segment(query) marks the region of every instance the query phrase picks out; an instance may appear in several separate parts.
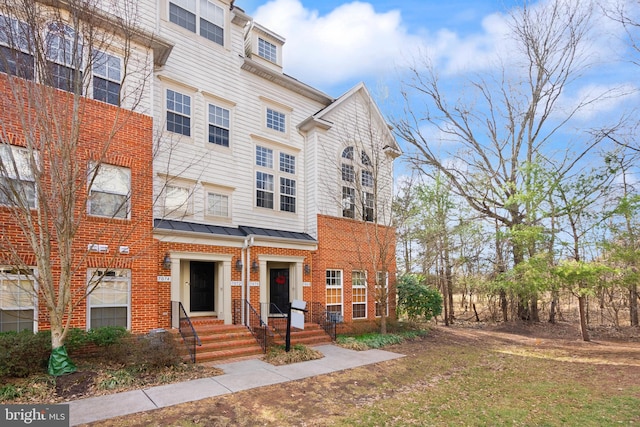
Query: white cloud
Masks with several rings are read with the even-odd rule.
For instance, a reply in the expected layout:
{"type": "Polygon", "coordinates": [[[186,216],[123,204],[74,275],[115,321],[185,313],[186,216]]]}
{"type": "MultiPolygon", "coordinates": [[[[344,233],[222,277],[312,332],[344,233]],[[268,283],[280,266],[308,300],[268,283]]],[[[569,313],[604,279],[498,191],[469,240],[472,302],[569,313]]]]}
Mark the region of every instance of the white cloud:
{"type": "Polygon", "coordinates": [[[402,24],[400,10],[394,10],[383,13],[376,12],[371,4],[356,1],[339,6],[326,15],[320,16],[317,11],[305,8],[299,0],[273,0],[258,8],[254,16],[255,21],[286,38],[283,63],[286,72],[311,84],[324,86],[342,83],[349,80],[361,80],[367,77],[384,75],[392,72],[397,65],[403,62],[405,52],[418,50],[422,42],[421,38],[415,35],[410,35],[402,24]]]}

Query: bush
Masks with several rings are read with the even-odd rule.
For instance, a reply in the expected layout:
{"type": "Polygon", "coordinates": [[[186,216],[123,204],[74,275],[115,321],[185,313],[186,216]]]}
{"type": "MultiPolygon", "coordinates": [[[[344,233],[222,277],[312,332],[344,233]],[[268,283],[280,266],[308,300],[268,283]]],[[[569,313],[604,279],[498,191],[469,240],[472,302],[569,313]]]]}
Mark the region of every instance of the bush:
{"type": "Polygon", "coordinates": [[[50,339],[50,333],[47,331],[35,333],[26,330],[21,332],[8,332],[0,333],[0,377],[27,377],[33,374],[40,373],[45,370],[51,350],[50,339]]]}
{"type": "Polygon", "coordinates": [[[129,336],[131,334],[124,327],[109,326],[89,330],[86,334],[86,341],[101,347],[106,347],[121,342],[124,338],[129,336]]]}
{"type": "Polygon", "coordinates": [[[409,274],[402,276],[397,284],[398,298],[398,310],[405,313],[410,320],[416,320],[420,318],[428,320],[441,314],[442,310],[443,298],[439,291],[420,282],[417,276],[409,274]]]}

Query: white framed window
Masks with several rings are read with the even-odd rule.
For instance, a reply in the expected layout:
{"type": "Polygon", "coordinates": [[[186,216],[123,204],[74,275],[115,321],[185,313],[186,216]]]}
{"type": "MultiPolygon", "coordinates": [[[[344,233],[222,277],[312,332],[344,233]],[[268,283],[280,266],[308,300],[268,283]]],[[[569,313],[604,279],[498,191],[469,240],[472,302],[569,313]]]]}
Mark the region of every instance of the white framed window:
{"type": "Polygon", "coordinates": [[[352,315],[353,319],[361,319],[367,317],[367,289],[366,272],[354,270],[352,273],[352,315]]]}
{"type": "Polygon", "coordinates": [[[229,197],[230,196],[213,192],[207,192],[207,215],[211,216],[224,217],[226,218],[229,217],[229,197]]]}
{"type": "Polygon", "coordinates": [[[327,312],[342,315],[343,313],[343,285],[342,270],[330,270],[326,270],[326,306],[327,312]]]}
{"type": "Polygon", "coordinates": [[[174,23],[194,33],[198,33],[203,37],[220,45],[224,46],[224,28],[225,16],[224,9],[210,1],[206,0],[171,0],[169,3],[169,18],[170,22],[174,23]]]}
{"type": "Polygon", "coordinates": [[[45,39],[45,49],[47,58],[48,74],[44,83],[59,89],[70,92],[81,94],[82,90],[82,75],[83,47],[81,38],[74,29],[63,23],[52,22],[48,25],[47,32],[45,39]]]}
{"type": "Polygon", "coordinates": [[[266,124],[267,128],[272,129],[279,132],[286,133],[286,114],[276,110],[267,107],[266,112],[266,124]]]}
{"type": "Polygon", "coordinates": [[[93,66],[93,98],[97,100],[118,106],[120,105],[120,96],[122,73],[121,59],[118,57],[105,52],[98,51],[94,51],[93,66]]]}
{"type": "Polygon", "coordinates": [[[348,218],[355,218],[355,189],[350,187],[342,187],[342,216],[348,218]]]}
{"type": "Polygon", "coordinates": [[[29,152],[26,148],[0,143],[0,205],[17,206],[35,208],[36,204],[35,179],[30,164],[31,156],[29,152]]]}
{"type": "Polygon", "coordinates": [[[273,150],[265,147],[260,146],[256,146],[256,165],[262,167],[272,169],[273,167],[273,150]]]}
{"type": "Polygon", "coordinates": [[[259,171],[256,171],[256,206],[264,208],[273,209],[274,205],[274,175],[259,171]]]}
{"type": "Polygon", "coordinates": [[[353,146],[348,146],[343,149],[341,153],[341,165],[340,172],[342,183],[341,189],[342,193],[342,216],[355,219],[360,218],[365,221],[371,222],[375,220],[375,211],[374,194],[372,191],[375,185],[374,177],[370,157],[364,152],[360,152],[353,146]],[[355,153],[359,153],[358,157],[355,153]]]}
{"type": "Polygon", "coordinates": [[[293,179],[282,177],[280,177],[280,210],[282,211],[296,213],[296,181],[293,179]]]}
{"type": "Polygon", "coordinates": [[[106,164],[100,164],[90,166],[90,180],[95,173],[92,184],[90,181],[88,208],[89,214],[96,216],[125,219],[129,217],[130,207],[131,181],[131,172],[129,168],[106,164]]]}
{"type": "Polygon", "coordinates": [[[166,95],[166,125],[168,131],[187,136],[191,136],[191,97],[176,91],[167,88],[166,95]]]}
{"type": "Polygon", "coordinates": [[[89,290],[93,289],[87,299],[87,329],[109,326],[119,326],[130,329],[131,282],[131,271],[128,269],[96,269],[87,271],[87,285],[89,290]]]}
{"type": "Polygon", "coordinates": [[[25,329],[36,333],[36,285],[34,277],[34,270],[23,271],[10,267],[4,267],[0,269],[0,332],[5,332],[14,331],[19,332],[25,329]]]}
{"type": "Polygon", "coordinates": [[[32,40],[29,27],[26,23],[17,20],[0,14],[0,59],[0,72],[29,80],[34,80],[35,72],[35,64],[33,54],[29,46],[29,41],[32,40]]]}
{"type": "Polygon", "coordinates": [[[278,62],[277,59],[278,54],[276,45],[262,38],[258,38],[258,55],[263,58],[271,62],[276,63],[278,62]]]}
{"type": "Polygon", "coordinates": [[[283,172],[292,174],[296,174],[296,156],[281,152],[280,155],[280,171],[283,172]]]}
{"type": "Polygon", "coordinates": [[[186,186],[169,184],[165,186],[164,193],[164,209],[165,215],[172,216],[180,216],[187,215],[192,213],[191,204],[191,199],[192,189],[186,186]]]}
{"type": "Polygon", "coordinates": [[[229,147],[230,110],[213,104],[208,104],[208,142],[225,147],[229,147]]]}
{"type": "Polygon", "coordinates": [[[382,313],[382,309],[381,300],[383,296],[386,296],[384,305],[385,311],[385,315],[389,315],[389,300],[390,296],[388,290],[388,273],[384,273],[380,271],[376,272],[377,277],[376,290],[376,317],[380,317],[382,313]]]}

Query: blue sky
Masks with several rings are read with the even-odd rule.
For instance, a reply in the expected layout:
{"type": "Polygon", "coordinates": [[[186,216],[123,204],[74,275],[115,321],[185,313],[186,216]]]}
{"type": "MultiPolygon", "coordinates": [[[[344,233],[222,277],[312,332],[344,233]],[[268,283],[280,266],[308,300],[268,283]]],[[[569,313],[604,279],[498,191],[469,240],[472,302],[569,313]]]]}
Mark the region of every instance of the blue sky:
{"type": "MultiPolygon", "coordinates": [[[[396,92],[404,70],[427,53],[439,71],[445,75],[484,72],[497,53],[508,56],[506,17],[510,7],[522,3],[516,0],[406,0],[402,1],[382,0],[351,1],[347,0],[236,0],[236,5],[243,9],[259,23],[286,38],[283,63],[286,73],[335,97],[339,96],[360,81],[364,81],[380,104],[385,103],[387,95],[396,92]]],[[[604,64],[593,72],[591,84],[608,85],[635,85],[638,66],[631,66],[625,56],[628,50],[623,39],[624,34],[604,18],[596,24],[599,34],[594,38],[593,53],[604,64]]],[[[598,7],[607,3],[626,0],[598,0],[598,7]]]]}
{"type": "MultiPolygon", "coordinates": [[[[508,9],[523,3],[516,0],[406,0],[402,1],[380,0],[327,0],[323,1],[301,0],[236,0],[236,5],[246,11],[254,20],[285,38],[283,65],[286,73],[334,97],[339,96],[361,81],[365,82],[383,112],[388,118],[400,111],[399,91],[408,67],[427,57],[450,87],[452,96],[457,97],[460,92],[459,82],[482,73],[492,73],[497,58],[512,60],[514,55],[507,23],[508,9]]],[[[597,0],[591,38],[584,52],[593,66],[563,93],[558,105],[569,110],[587,96],[613,90],[626,95],[607,98],[591,105],[574,118],[571,130],[588,128],[597,120],[616,116],[637,106],[640,92],[637,78],[640,67],[631,63],[632,57],[639,58],[630,48],[623,29],[598,12],[618,1],[639,11],[640,3],[627,0],[597,0]]],[[[527,1],[532,8],[550,0],[527,1]]],[[[588,1],[584,0],[577,4],[586,5],[588,1]]]]}

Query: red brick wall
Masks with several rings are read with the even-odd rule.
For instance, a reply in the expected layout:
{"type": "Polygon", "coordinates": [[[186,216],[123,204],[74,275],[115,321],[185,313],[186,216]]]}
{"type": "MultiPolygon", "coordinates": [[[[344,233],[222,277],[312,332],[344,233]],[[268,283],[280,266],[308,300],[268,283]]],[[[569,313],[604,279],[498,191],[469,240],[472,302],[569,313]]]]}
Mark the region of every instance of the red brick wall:
{"type": "MultiPolygon", "coordinates": [[[[131,327],[134,332],[143,332],[156,327],[158,323],[158,303],[159,291],[155,276],[157,271],[157,250],[152,233],[152,118],[89,99],[82,99],[79,105],[79,128],[78,148],[72,160],[80,166],[77,182],[75,213],[80,225],[72,245],[75,261],[72,283],[73,300],[76,305],[72,318],[72,327],[86,328],[86,303],[83,299],[83,288],[86,284],[88,268],[131,268],[131,327]],[[87,215],[86,202],[87,198],[86,169],[89,162],[97,160],[131,169],[131,186],[132,190],[130,219],[125,220],[94,217],[87,215]],[[87,246],[93,243],[108,245],[110,251],[106,254],[87,254],[87,246]],[[129,246],[129,254],[119,254],[119,246],[129,246]]],[[[35,118],[42,119],[44,108],[36,110],[31,106],[36,104],[15,97],[12,90],[24,88],[26,94],[38,93],[43,86],[17,80],[19,85],[9,83],[5,75],[0,73],[0,113],[2,120],[0,137],[7,136],[13,145],[25,145],[27,132],[33,132],[37,138],[53,129],[50,123],[59,123],[63,129],[60,134],[71,129],[68,121],[74,114],[70,111],[72,95],[61,91],[53,91],[53,96],[48,100],[49,110],[47,114],[52,120],[41,126],[35,118]],[[28,129],[22,129],[25,116],[32,120],[28,129]]],[[[0,207],[0,220],[3,224],[3,233],[6,238],[19,245],[20,254],[26,262],[34,266],[35,259],[29,246],[22,243],[26,239],[8,208],[0,207]]],[[[39,329],[47,329],[50,324],[43,298],[39,298],[39,329]]],[[[59,275],[58,253],[54,244],[51,257],[54,262],[54,278],[59,275]]],[[[50,168],[50,160],[44,150],[40,150],[45,162],[45,168],[50,168]]],[[[47,227],[54,227],[51,221],[47,227]]]]}
{"type": "MultiPolygon", "coordinates": [[[[389,311],[390,317],[395,317],[395,278],[396,274],[395,249],[395,228],[344,218],[318,215],[318,250],[313,259],[313,277],[312,300],[326,304],[326,269],[343,270],[343,313],[345,322],[352,322],[352,270],[367,271],[367,320],[375,320],[375,274],[385,266],[389,273],[389,311]]],[[[362,321],[357,318],[356,322],[362,321]]]]}

